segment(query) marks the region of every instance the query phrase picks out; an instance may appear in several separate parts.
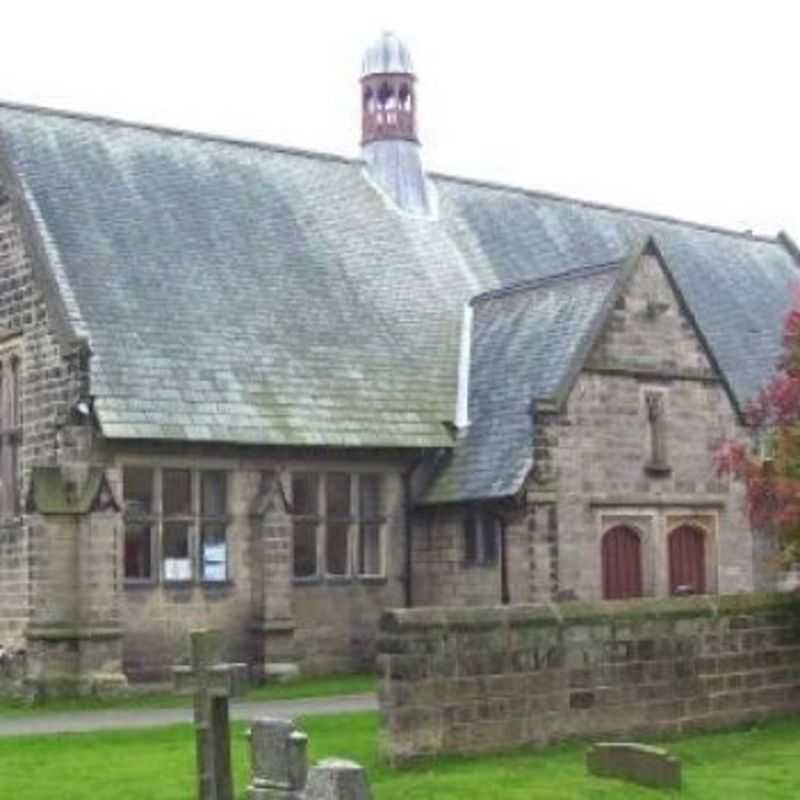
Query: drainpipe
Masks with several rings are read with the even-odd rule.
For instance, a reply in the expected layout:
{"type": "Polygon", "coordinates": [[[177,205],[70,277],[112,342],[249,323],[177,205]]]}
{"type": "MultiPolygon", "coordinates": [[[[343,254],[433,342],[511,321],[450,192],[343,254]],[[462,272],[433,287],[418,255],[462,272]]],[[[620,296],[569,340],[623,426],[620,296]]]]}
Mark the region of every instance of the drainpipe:
{"type": "Polygon", "coordinates": [[[403,473],[404,507],[405,545],[404,590],[404,604],[407,609],[413,607],[413,566],[412,543],[413,527],[411,521],[411,476],[412,468],[403,473]]]}
{"type": "Polygon", "coordinates": [[[498,517],[500,524],[500,557],[501,579],[501,604],[506,605],[510,604],[510,596],[508,576],[507,549],[507,529],[506,520],[502,516],[498,517]]]}
{"type": "Polygon", "coordinates": [[[405,567],[404,590],[404,604],[407,609],[413,607],[413,549],[412,502],[411,477],[414,471],[422,462],[425,457],[424,451],[402,474],[402,478],[404,498],[404,522],[405,544],[405,567]]]}

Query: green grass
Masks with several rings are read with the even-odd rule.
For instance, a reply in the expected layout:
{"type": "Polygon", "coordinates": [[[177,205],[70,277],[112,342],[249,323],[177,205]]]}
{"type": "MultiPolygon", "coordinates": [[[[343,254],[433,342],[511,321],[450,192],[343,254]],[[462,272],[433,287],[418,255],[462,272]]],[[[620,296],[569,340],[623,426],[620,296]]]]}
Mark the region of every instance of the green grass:
{"type": "MultiPolygon", "coordinates": [[[[0,719],[34,714],[102,710],[120,710],[183,707],[191,705],[191,696],[163,692],[143,692],[117,697],[103,697],[95,696],[53,699],[31,705],[8,699],[0,699],[0,719]]],[[[375,691],[375,676],[360,674],[305,679],[283,684],[275,683],[253,688],[240,700],[253,701],[288,700],[356,694],[375,691]]]]}
{"type": "MultiPolygon", "coordinates": [[[[676,795],[586,776],[583,763],[585,745],[577,744],[478,758],[450,758],[427,762],[397,773],[379,763],[376,748],[376,714],[350,714],[331,717],[311,717],[302,722],[311,738],[311,756],[315,759],[331,755],[354,758],[368,768],[376,800],[468,800],[645,800],[676,795]]],[[[0,797],[42,800],[184,800],[194,795],[193,734],[189,725],[155,730],[0,739],[0,797]]],[[[800,718],[779,720],[749,730],[684,737],[666,745],[683,759],[685,786],[680,800],[786,800],[800,795],[800,718]]],[[[244,800],[248,774],[244,724],[233,725],[233,751],[237,797],[244,800]]]]}

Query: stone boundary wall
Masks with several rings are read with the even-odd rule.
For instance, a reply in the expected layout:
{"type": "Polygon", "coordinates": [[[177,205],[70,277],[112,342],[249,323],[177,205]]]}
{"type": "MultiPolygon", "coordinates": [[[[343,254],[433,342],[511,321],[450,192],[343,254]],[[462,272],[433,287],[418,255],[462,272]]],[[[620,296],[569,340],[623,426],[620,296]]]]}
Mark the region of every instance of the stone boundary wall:
{"type": "Polygon", "coordinates": [[[394,764],[436,754],[490,751],[530,744],[541,745],[572,737],[660,735],[694,729],[726,727],[800,709],[800,595],[731,595],[727,596],[654,599],[587,604],[575,603],[459,609],[425,608],[384,612],[378,644],[382,753],[394,764]]]}

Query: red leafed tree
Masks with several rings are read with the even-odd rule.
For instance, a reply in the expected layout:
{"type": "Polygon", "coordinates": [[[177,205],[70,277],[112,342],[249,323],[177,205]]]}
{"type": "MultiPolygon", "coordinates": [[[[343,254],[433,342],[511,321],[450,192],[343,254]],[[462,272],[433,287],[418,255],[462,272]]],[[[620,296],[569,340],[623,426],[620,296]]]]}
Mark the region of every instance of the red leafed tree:
{"type": "Polygon", "coordinates": [[[785,319],[783,335],[783,352],[776,374],[749,406],[746,413],[747,420],[765,446],[757,455],[740,443],[724,442],[716,452],[717,467],[721,475],[731,475],[745,483],[747,509],[753,526],[773,533],[780,538],[785,561],[800,562],[800,289],[795,294],[793,306],[785,319]]]}

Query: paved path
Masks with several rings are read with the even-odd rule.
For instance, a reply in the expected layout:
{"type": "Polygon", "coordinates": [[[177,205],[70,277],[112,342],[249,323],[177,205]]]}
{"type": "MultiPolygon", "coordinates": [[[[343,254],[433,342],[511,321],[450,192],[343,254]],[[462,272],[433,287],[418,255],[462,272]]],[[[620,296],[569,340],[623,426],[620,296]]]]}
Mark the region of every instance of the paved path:
{"type": "MultiPolygon", "coordinates": [[[[122,729],[157,727],[190,722],[192,718],[192,708],[169,708],[165,709],[118,710],[35,714],[7,719],[0,718],[0,736],[32,735],[122,729]]],[[[377,710],[377,702],[373,693],[325,698],[260,702],[235,702],[230,704],[230,717],[237,720],[251,720],[263,716],[273,716],[287,719],[309,714],[320,715],[377,710]]]]}

